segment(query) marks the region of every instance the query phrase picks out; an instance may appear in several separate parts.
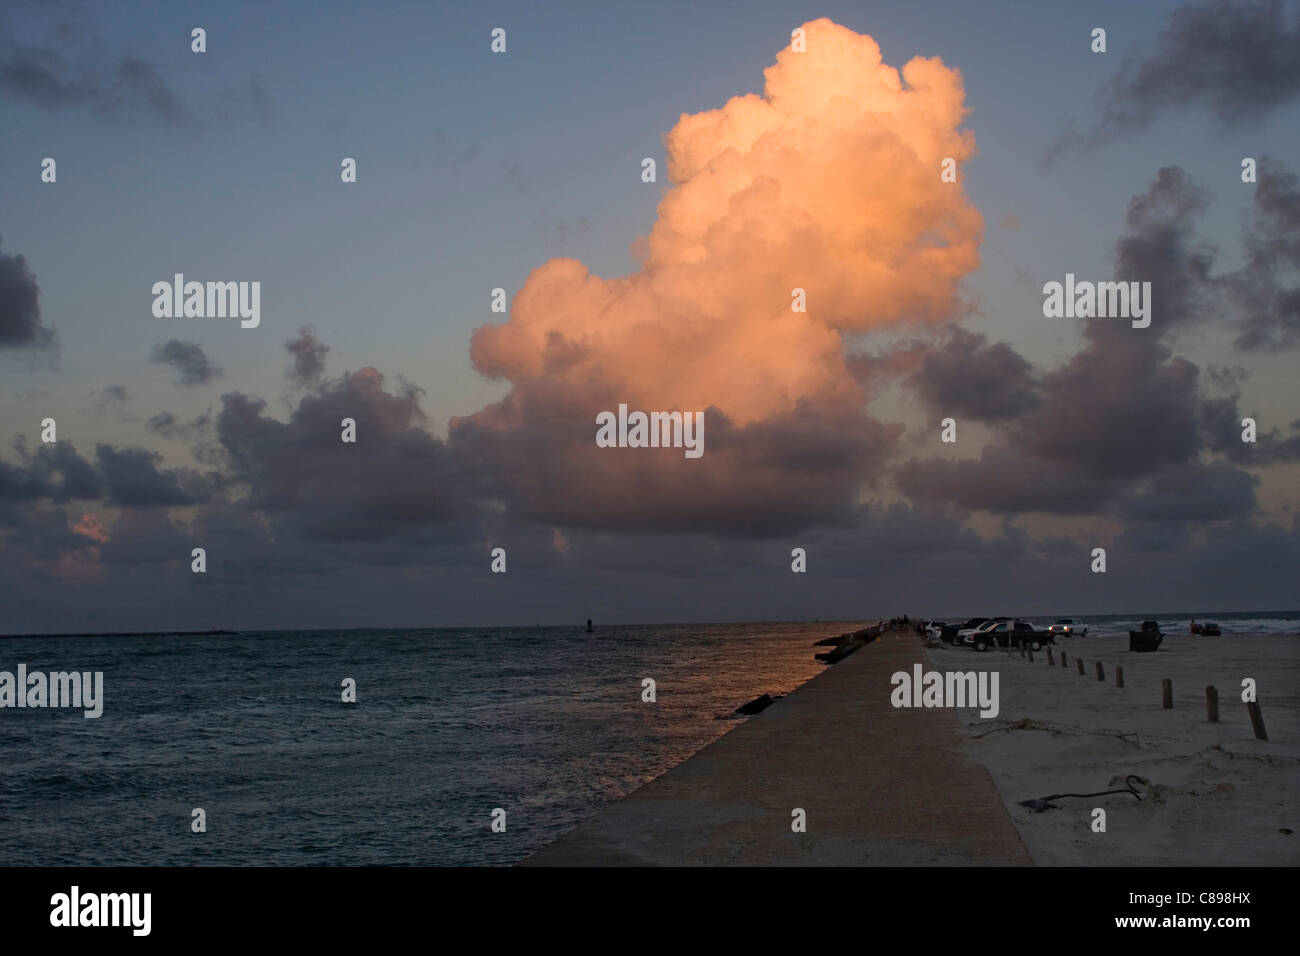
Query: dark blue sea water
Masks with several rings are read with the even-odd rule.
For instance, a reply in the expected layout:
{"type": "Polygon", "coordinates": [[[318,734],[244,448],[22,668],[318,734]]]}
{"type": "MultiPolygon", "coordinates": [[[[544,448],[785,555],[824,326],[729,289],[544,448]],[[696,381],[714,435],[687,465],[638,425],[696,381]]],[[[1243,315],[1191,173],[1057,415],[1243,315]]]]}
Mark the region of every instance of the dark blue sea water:
{"type": "Polygon", "coordinates": [[[0,708],[0,864],[506,864],[522,859],[614,800],[670,768],[735,725],[725,715],[760,693],[787,693],[820,670],[811,642],[857,625],[823,623],[665,626],[598,628],[594,636],[574,628],[245,633],[213,636],[51,637],[0,639],[0,671],[104,671],[104,711],[99,719],[85,719],[80,710],[0,708]],[[356,679],[358,703],[341,703],[341,681],[356,679]],[[191,810],[206,810],[207,833],[191,833],[191,810]],[[657,704],[641,702],[644,677],[657,681],[657,704]],[[492,809],[506,809],[506,833],[491,832],[492,809]]]}

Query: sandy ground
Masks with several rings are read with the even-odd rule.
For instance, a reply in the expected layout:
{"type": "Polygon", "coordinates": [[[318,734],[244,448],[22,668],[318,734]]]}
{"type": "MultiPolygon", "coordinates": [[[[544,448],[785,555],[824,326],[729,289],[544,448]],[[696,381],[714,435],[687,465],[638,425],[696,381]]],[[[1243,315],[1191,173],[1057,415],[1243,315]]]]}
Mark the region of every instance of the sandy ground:
{"type": "MultiPolygon", "coordinates": [[[[1212,638],[1171,635],[1155,654],[1129,653],[1126,638],[1070,638],[1057,645],[1055,667],[1039,652],[1031,664],[1014,651],[978,652],[946,646],[926,650],[936,670],[999,670],[1001,709],[997,718],[980,718],[975,710],[957,711],[973,758],[987,767],[1035,863],[1042,865],[1295,865],[1300,862],[1300,835],[1280,831],[1300,829],[1300,741],[1296,711],[1300,703],[1300,638],[1233,636],[1212,638]],[[1126,794],[1052,801],[1061,808],[1038,813],[1018,805],[1023,800],[1064,792],[1088,793],[1122,787],[1126,774],[1138,774],[1150,783],[1141,802],[1126,794]],[[1253,678],[1270,740],[1256,741],[1242,696],[1242,679],[1253,678]],[[1221,718],[1216,725],[1206,720],[1205,686],[1219,690],[1221,718]],[[1167,677],[1173,680],[1174,707],[1161,708],[1161,683],[1167,677]],[[1092,809],[1106,809],[1106,833],[1092,832],[1092,809]],[[1115,687],[1115,664],[1124,666],[1125,687],[1115,687]],[[1095,661],[1103,661],[1106,682],[1096,681],[1095,661]],[[1075,657],[1085,660],[1085,676],[1077,675],[1075,657]],[[1068,653],[1069,666],[1060,667],[1059,651],[1068,653]]],[[[959,813],[965,800],[953,793],[951,811],[959,813]]]]}

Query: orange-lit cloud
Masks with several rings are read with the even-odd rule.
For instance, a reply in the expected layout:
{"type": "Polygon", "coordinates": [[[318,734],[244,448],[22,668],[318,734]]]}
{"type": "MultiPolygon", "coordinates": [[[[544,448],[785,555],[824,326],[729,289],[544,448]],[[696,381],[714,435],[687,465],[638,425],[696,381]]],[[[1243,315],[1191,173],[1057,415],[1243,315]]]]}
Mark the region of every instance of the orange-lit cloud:
{"type": "Polygon", "coordinates": [[[96,516],[87,512],[81,515],[71,527],[72,532],[99,544],[105,544],[109,539],[109,534],[102,521],[96,516]]]}
{"type": "Polygon", "coordinates": [[[958,313],[957,282],[977,266],[983,220],[958,183],[941,181],[941,163],[951,157],[960,165],[974,153],[974,135],[960,128],[966,113],[961,75],[937,59],[914,58],[900,71],[883,63],[875,40],[823,19],[806,24],[807,52],[783,49],[766,72],[765,94],[735,97],[720,109],[682,116],[665,138],[670,181],[636,273],[604,280],[573,259],[554,259],[534,270],[514,299],[509,321],[475,331],[471,359],[483,374],[511,381],[513,391],[501,402],[452,423],[452,435],[500,468],[517,467],[526,449],[550,449],[528,474],[504,478],[501,493],[533,517],[572,521],[584,506],[601,524],[657,499],[660,513],[712,486],[743,508],[762,507],[765,497],[803,491],[842,499],[860,479],[863,460],[880,457],[894,433],[865,416],[863,386],[846,365],[843,335],[906,321],[941,322],[958,313]],[[682,464],[681,457],[592,448],[595,413],[619,402],[641,409],[711,410],[704,460],[682,464]],[[806,467],[790,454],[799,434],[815,435],[806,467]],[[619,484],[640,496],[641,505],[611,499],[619,484]],[[806,290],[807,313],[791,311],[794,288],[806,290]],[[572,499],[574,482],[586,505],[572,499]]]}

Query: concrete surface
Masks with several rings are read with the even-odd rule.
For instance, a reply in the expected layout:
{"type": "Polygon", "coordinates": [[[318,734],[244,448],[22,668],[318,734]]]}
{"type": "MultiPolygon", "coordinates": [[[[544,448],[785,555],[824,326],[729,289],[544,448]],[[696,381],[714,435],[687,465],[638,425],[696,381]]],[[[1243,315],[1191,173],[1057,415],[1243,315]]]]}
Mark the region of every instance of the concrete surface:
{"type": "Polygon", "coordinates": [[[1031,865],[1030,857],[987,771],[962,751],[964,736],[955,713],[946,709],[896,709],[890,705],[891,673],[932,666],[919,637],[912,633],[890,632],[819,675],[668,772],[619,801],[522,863],[530,866],[667,865],[1031,865]],[[807,833],[792,833],[792,809],[806,810],[807,833]]]}

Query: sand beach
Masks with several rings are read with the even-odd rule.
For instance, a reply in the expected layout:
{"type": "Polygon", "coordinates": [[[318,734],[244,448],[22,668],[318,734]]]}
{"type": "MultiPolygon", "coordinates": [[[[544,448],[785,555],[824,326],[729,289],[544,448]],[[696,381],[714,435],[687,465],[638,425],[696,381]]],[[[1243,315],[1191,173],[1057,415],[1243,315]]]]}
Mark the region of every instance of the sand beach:
{"type": "Polygon", "coordinates": [[[1012,649],[978,653],[948,646],[926,649],[938,670],[995,667],[1002,672],[1000,714],[990,721],[967,709],[956,712],[968,739],[967,754],[987,768],[1036,865],[1296,865],[1300,860],[1297,828],[1300,763],[1297,710],[1300,705],[1300,638],[1292,636],[1193,636],[1172,634],[1155,653],[1130,653],[1125,637],[1068,638],[1058,642],[1051,657],[1036,652],[1032,663],[1012,649]],[[1020,801],[1063,792],[1088,793],[1123,787],[1130,773],[1145,779],[1141,802],[1126,794],[1053,801],[1060,809],[1037,812],[1020,806],[1020,801]],[[1253,679],[1269,740],[1256,740],[1242,694],[1242,680],[1253,679]],[[1206,687],[1213,685],[1219,696],[1220,722],[1207,721],[1206,687]],[[1095,806],[1107,810],[1107,832],[1093,833],[1090,813],[1095,806]],[[1162,684],[1172,680],[1173,708],[1162,708],[1162,684]],[[1124,687],[1116,687],[1115,667],[1123,667],[1124,687]],[[1102,662],[1105,680],[1097,681],[1095,663],[1102,662]],[[1079,676],[1076,659],[1084,660],[1084,674],[1079,676]]]}

